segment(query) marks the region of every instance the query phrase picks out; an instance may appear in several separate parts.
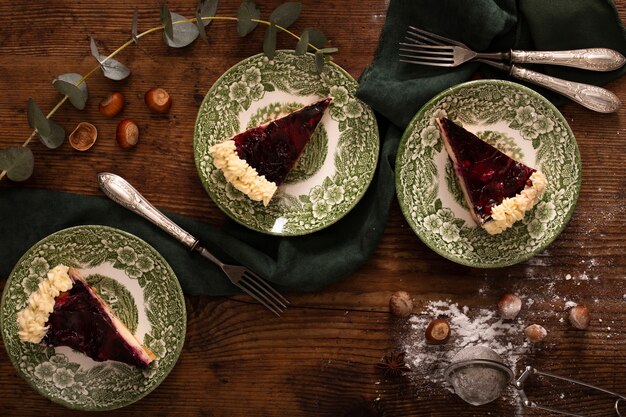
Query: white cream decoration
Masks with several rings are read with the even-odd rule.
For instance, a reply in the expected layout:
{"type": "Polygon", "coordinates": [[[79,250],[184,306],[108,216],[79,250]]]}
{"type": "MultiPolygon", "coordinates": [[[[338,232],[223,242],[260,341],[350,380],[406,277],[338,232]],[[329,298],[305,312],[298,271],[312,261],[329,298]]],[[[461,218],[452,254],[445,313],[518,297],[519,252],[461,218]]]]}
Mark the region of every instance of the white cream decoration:
{"type": "Polygon", "coordinates": [[[28,301],[28,306],[17,313],[17,320],[19,328],[18,335],[20,340],[33,343],[40,343],[49,328],[45,325],[48,320],[49,314],[53,311],[56,297],[62,292],[67,291],[72,288],[73,283],[68,273],[69,267],[62,265],[58,265],[47,273],[46,278],[39,284],[38,289],[29,296],[28,301]]]}
{"type": "Polygon", "coordinates": [[[516,222],[523,219],[526,212],[536,205],[543,195],[545,191],[547,180],[543,173],[536,171],[530,176],[531,185],[526,187],[516,196],[504,199],[500,204],[492,208],[491,219],[482,226],[489,234],[493,235],[498,234],[510,227],[516,222]]]}
{"type": "Polygon", "coordinates": [[[262,201],[266,207],[277,189],[276,184],[266,179],[264,175],[259,175],[255,169],[250,167],[248,163],[237,155],[235,142],[232,140],[227,140],[209,147],[209,153],[212,155],[215,167],[221,170],[224,174],[225,179],[237,189],[245,194],[251,199],[257,201],[262,201]]]}

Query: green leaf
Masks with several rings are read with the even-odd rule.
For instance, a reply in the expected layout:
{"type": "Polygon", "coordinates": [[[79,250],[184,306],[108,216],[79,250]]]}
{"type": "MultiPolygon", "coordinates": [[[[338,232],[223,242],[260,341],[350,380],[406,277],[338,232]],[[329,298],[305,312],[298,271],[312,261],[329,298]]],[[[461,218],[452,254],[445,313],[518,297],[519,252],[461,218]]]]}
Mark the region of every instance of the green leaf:
{"type": "Polygon", "coordinates": [[[121,80],[127,78],[130,74],[130,69],[120,62],[112,58],[108,58],[100,54],[98,50],[94,39],[92,37],[90,43],[91,51],[92,55],[99,63],[105,77],[114,80],[121,80]]]}
{"type": "Polygon", "coordinates": [[[308,34],[309,38],[309,43],[314,46],[318,48],[322,48],[326,43],[327,39],[323,32],[322,33],[319,29],[313,28],[308,28],[304,30],[309,33],[308,34]]]}
{"type": "Polygon", "coordinates": [[[301,55],[305,54],[308,49],[309,38],[309,34],[308,30],[305,30],[301,35],[301,36],[296,46],[295,50],[295,54],[297,55],[301,55]]]}
{"type": "Polygon", "coordinates": [[[315,52],[315,62],[316,72],[320,74],[323,70],[324,64],[325,64],[325,60],[323,52],[322,53],[321,50],[315,52]]]}
{"type": "Polygon", "coordinates": [[[47,148],[54,149],[58,147],[64,142],[65,138],[65,131],[63,127],[54,121],[49,119],[50,133],[46,135],[39,134],[39,139],[47,148]]]}
{"type": "Polygon", "coordinates": [[[259,19],[260,15],[260,11],[255,3],[251,0],[245,0],[239,7],[237,15],[237,28],[238,34],[242,37],[246,36],[254,30],[259,23],[251,20],[254,19],[259,19]]]}
{"type": "Polygon", "coordinates": [[[272,12],[270,16],[269,21],[281,27],[286,28],[292,25],[296,21],[299,16],[302,7],[300,3],[296,2],[288,2],[279,6],[272,12]]]}
{"type": "Polygon", "coordinates": [[[26,147],[11,147],[11,148],[0,150],[0,170],[6,171],[9,179],[13,181],[23,181],[28,179],[32,174],[34,166],[34,157],[32,151],[26,147]]]}
{"type": "MultiPolygon", "coordinates": [[[[195,23],[191,22],[186,22],[173,25],[173,37],[169,37],[164,31],[164,38],[169,47],[180,48],[187,46],[195,41],[199,35],[199,30],[195,23]]],[[[172,22],[177,22],[187,20],[187,18],[179,14],[171,12],[171,18],[172,22]]]]}
{"type": "Polygon", "coordinates": [[[53,87],[63,94],[68,96],[69,99],[73,106],[80,110],[84,110],[88,95],[87,85],[85,81],[81,82],[82,78],[82,75],[75,73],[68,73],[57,76],[53,82],[53,87]]]}
{"type": "Polygon", "coordinates": [[[50,122],[39,108],[32,98],[29,98],[28,102],[27,111],[28,121],[31,128],[36,130],[38,134],[43,135],[49,135],[51,130],[50,122]]]}
{"type": "Polygon", "coordinates": [[[138,42],[138,37],[137,39],[138,31],[138,9],[135,7],[133,14],[131,28],[131,32],[133,41],[137,44],[138,42]]]}
{"type": "Polygon", "coordinates": [[[276,49],[276,25],[272,22],[267,29],[265,35],[263,46],[263,50],[265,55],[271,60],[274,58],[276,49]]]}
{"type": "Polygon", "coordinates": [[[199,10],[197,10],[195,16],[196,20],[195,23],[199,33],[200,37],[208,44],[209,43],[208,36],[207,38],[205,27],[202,22],[201,17],[199,10]]]}
{"type": "Polygon", "coordinates": [[[270,92],[275,91],[275,88],[273,84],[269,83],[262,83],[263,87],[266,92],[270,92]]]}
{"type": "MultiPolygon", "coordinates": [[[[196,14],[203,18],[216,16],[216,13],[218,4],[218,0],[200,0],[197,10],[196,14]]],[[[202,22],[203,26],[207,26],[211,24],[213,20],[203,20],[202,22]]]]}
{"type": "Polygon", "coordinates": [[[173,39],[174,35],[173,30],[172,17],[168,7],[165,4],[160,7],[160,20],[164,27],[164,33],[168,38],[173,39]]]}
{"type": "Polygon", "coordinates": [[[435,208],[436,211],[440,210],[442,207],[442,201],[440,199],[436,199],[434,204],[435,208]]]}
{"type": "Polygon", "coordinates": [[[539,139],[537,138],[536,138],[532,140],[532,145],[534,149],[538,149],[540,147],[541,143],[539,139]]]}

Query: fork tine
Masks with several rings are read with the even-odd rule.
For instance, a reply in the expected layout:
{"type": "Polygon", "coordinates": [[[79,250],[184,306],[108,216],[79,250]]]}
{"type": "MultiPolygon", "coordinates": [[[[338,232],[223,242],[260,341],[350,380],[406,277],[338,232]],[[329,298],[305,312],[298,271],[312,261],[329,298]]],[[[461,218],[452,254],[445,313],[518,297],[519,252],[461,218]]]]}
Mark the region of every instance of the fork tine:
{"type": "Polygon", "coordinates": [[[236,285],[246,293],[255,299],[271,311],[276,315],[280,317],[280,312],[282,312],[282,310],[281,309],[274,306],[271,306],[266,302],[258,295],[253,291],[245,287],[241,284],[240,280],[236,285]]]}
{"type": "Polygon", "coordinates": [[[285,307],[291,303],[280,293],[276,289],[275,290],[271,284],[254,273],[248,269],[247,274],[253,279],[260,284],[276,298],[284,304],[285,307]]]}
{"type": "Polygon", "coordinates": [[[466,48],[468,47],[464,44],[455,40],[438,35],[413,26],[409,26],[408,33],[412,33],[416,36],[423,35],[421,36],[427,37],[432,40],[435,40],[440,42],[439,44],[443,43],[444,44],[460,46],[466,48]]]}
{"type": "Polygon", "coordinates": [[[414,48],[399,48],[399,51],[408,52],[414,55],[419,56],[430,57],[434,58],[441,57],[446,58],[451,60],[455,57],[451,53],[443,50],[434,50],[414,48]]]}
{"type": "Polygon", "coordinates": [[[456,65],[449,63],[441,63],[425,61],[414,60],[400,59],[399,61],[401,62],[413,64],[423,65],[430,66],[449,67],[453,67],[456,65]]]}
{"type": "Polygon", "coordinates": [[[252,272],[248,271],[239,279],[242,280],[246,280],[247,284],[251,287],[253,287],[269,296],[273,300],[275,304],[284,308],[288,308],[285,302],[288,304],[290,303],[279,294],[264,280],[255,275],[252,272]],[[278,297],[275,295],[278,294],[278,297]]]}
{"type": "Polygon", "coordinates": [[[455,65],[452,59],[443,57],[436,57],[424,55],[414,54],[402,54],[402,53],[398,55],[403,58],[406,58],[425,63],[429,65],[440,64],[443,66],[455,66],[455,65]]]}
{"type": "Polygon", "coordinates": [[[431,38],[428,38],[410,31],[405,35],[405,39],[413,43],[414,44],[420,44],[441,45],[445,45],[444,43],[432,40],[431,38]]]}

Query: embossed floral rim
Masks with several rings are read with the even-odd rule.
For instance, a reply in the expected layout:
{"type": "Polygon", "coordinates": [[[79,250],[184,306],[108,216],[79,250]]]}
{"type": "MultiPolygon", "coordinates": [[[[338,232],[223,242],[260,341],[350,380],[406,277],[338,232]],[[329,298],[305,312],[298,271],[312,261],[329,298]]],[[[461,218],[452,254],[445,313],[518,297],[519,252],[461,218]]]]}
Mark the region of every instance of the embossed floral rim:
{"type": "MultiPolygon", "coordinates": [[[[0,303],[0,329],[8,355],[15,369],[26,382],[44,397],[68,408],[90,411],[102,411],[120,408],[137,401],[152,392],[169,374],[174,367],[183,348],[186,331],[186,313],[184,296],[176,275],[162,256],[146,242],[131,234],[108,226],[90,225],[72,227],[58,231],[44,238],[32,246],[19,260],[11,272],[5,286],[0,303]],[[82,232],[110,236],[115,236],[141,250],[139,259],[148,258],[138,267],[148,271],[143,273],[148,276],[139,285],[146,296],[146,285],[153,285],[150,275],[157,274],[163,277],[162,282],[153,286],[152,292],[158,295],[157,289],[163,291],[159,299],[146,300],[147,305],[156,302],[160,304],[154,311],[154,315],[162,318],[166,312],[172,319],[156,325],[150,316],[153,309],[146,305],[146,313],[152,329],[145,337],[159,346],[163,345],[164,352],[157,352],[157,364],[142,371],[118,362],[103,362],[82,373],[87,374],[96,368],[100,368],[119,379],[133,374],[134,381],[143,380],[146,386],[133,392],[129,398],[118,399],[111,403],[100,404],[93,400],[81,403],[79,398],[64,398],[49,391],[21,368],[28,355],[35,357],[47,356],[55,349],[42,347],[38,345],[27,346],[17,339],[17,325],[10,319],[15,319],[17,298],[25,298],[24,289],[18,291],[17,286],[23,286],[23,280],[18,283],[18,273],[24,267],[24,263],[42,250],[45,245],[67,235],[79,234],[82,232]],[[171,344],[165,346],[162,339],[152,338],[150,333],[155,333],[155,328],[169,323],[170,328],[168,336],[162,334],[162,338],[173,339],[171,344]]],[[[50,358],[50,362],[64,360],[69,369],[63,369],[67,372],[77,372],[71,368],[79,368],[79,364],[67,361],[67,357],[53,353],[50,358]]],[[[71,254],[63,254],[59,257],[76,266],[77,259],[71,254]]],[[[130,254],[122,250],[130,248],[125,246],[118,251],[118,255],[121,260],[130,254]]],[[[97,258],[94,263],[88,262],[89,266],[98,266],[97,258]]],[[[90,394],[83,385],[82,389],[84,395],[90,394]]]]}
{"type": "Polygon", "coordinates": [[[345,216],[362,198],[371,182],[377,165],[379,148],[378,131],[375,118],[370,108],[353,95],[358,83],[344,70],[332,62],[325,66],[321,74],[316,74],[311,60],[305,55],[295,55],[292,51],[282,50],[277,52],[273,60],[269,61],[261,54],[250,57],[233,66],[220,77],[208,92],[199,110],[194,135],[194,153],[197,171],[205,189],[217,206],[235,221],[253,230],[272,235],[287,236],[296,236],[308,234],[330,226],[345,216]],[[275,92],[289,95],[288,101],[293,101],[293,97],[319,97],[332,96],[334,100],[328,110],[332,123],[336,123],[339,133],[337,144],[328,150],[329,157],[335,171],[321,180],[305,194],[293,195],[278,193],[267,207],[248,199],[228,184],[219,170],[212,165],[212,159],[208,153],[208,147],[239,132],[239,114],[250,110],[252,104],[258,102],[272,104],[265,94],[275,92]],[[281,221],[285,222],[279,229],[275,228],[281,221]]]}
{"type": "Polygon", "coordinates": [[[396,162],[396,186],[398,198],[403,214],[412,229],[429,248],[448,259],[463,265],[482,268],[504,267],[527,260],[544,249],[555,240],[565,227],[573,214],[579,194],[582,180],[582,167],[579,150],[570,127],[565,119],[552,103],[536,92],[522,85],[502,80],[479,80],[460,84],[438,94],[422,107],[410,122],[400,142],[396,162]],[[539,166],[549,179],[548,189],[541,202],[524,219],[500,235],[490,236],[476,226],[468,227],[465,220],[458,217],[459,210],[468,211],[457,206],[450,208],[445,203],[455,197],[438,185],[440,173],[435,160],[445,152],[439,133],[431,122],[434,116],[444,115],[463,123],[486,125],[502,122],[518,132],[522,141],[533,150],[539,166]],[[557,162],[551,161],[552,157],[563,162],[561,167],[557,162]],[[530,126],[532,119],[538,126],[530,126]]]}

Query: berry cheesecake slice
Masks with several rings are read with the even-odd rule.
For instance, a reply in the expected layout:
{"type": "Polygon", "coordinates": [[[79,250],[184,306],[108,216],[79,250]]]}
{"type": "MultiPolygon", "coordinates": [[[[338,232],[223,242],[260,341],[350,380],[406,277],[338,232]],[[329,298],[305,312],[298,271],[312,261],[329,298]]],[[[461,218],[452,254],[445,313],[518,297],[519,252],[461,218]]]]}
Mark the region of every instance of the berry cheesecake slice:
{"type": "Polygon", "coordinates": [[[59,264],[49,272],[36,291],[29,296],[28,306],[16,314],[19,328],[18,335],[22,341],[42,344],[46,346],[67,346],[88,356],[96,361],[114,360],[145,369],[155,359],[155,355],[142,345],[124,324],[119,320],[111,309],[89,286],[77,270],[59,264]]]}
{"type": "Polygon", "coordinates": [[[473,217],[479,225],[492,235],[498,234],[510,227],[516,222],[523,219],[526,212],[536,205],[543,195],[547,182],[545,175],[539,171],[514,160],[465,129],[446,118],[436,118],[445,148],[451,160],[465,198],[473,217]]]}
{"type": "Polygon", "coordinates": [[[332,99],[328,98],[307,106],[260,126],[252,128],[225,141],[212,146],[209,151],[217,168],[223,171],[226,180],[252,200],[261,201],[266,207],[279,186],[283,183],[307,144],[321,120],[332,99]]]}

